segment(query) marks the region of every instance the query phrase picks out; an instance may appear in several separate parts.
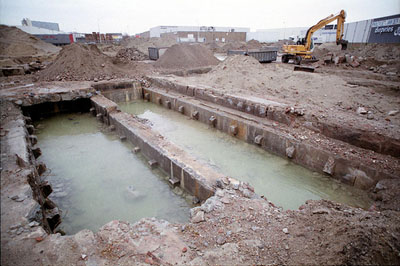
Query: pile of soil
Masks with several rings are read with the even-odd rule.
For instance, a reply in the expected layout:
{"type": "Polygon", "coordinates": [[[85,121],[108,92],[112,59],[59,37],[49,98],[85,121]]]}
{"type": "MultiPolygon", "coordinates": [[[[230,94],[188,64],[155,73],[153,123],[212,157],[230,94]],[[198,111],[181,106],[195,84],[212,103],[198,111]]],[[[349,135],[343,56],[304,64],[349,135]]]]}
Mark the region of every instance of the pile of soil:
{"type": "Polygon", "coordinates": [[[100,43],[102,44],[96,44],[96,45],[102,53],[106,54],[106,55],[111,57],[115,57],[118,52],[121,48],[121,45],[117,44],[106,44],[100,43]]]}
{"type": "Polygon", "coordinates": [[[261,49],[264,45],[265,47],[265,43],[261,43],[258,41],[253,39],[247,42],[235,41],[231,41],[225,44],[220,48],[221,52],[228,52],[228,50],[242,50],[261,49]]]}
{"type": "Polygon", "coordinates": [[[53,63],[51,64],[45,69],[39,73],[39,79],[48,81],[57,80],[92,80],[98,78],[106,77],[120,72],[120,69],[112,63],[112,59],[101,52],[96,45],[85,45],[74,43],[63,48],[53,63]]]}
{"type": "Polygon", "coordinates": [[[174,38],[170,36],[163,36],[159,38],[129,38],[125,40],[123,40],[122,45],[123,46],[128,48],[132,48],[133,47],[140,51],[142,53],[147,55],[148,53],[148,48],[151,47],[169,47],[177,43],[176,38],[174,38]]]}
{"type": "Polygon", "coordinates": [[[119,60],[123,62],[136,61],[148,60],[149,59],[148,55],[145,54],[141,52],[137,49],[133,47],[131,48],[123,48],[118,51],[115,57],[119,60]]]}
{"type": "Polygon", "coordinates": [[[234,42],[229,42],[222,46],[222,51],[224,52],[228,52],[228,50],[239,50],[245,48],[245,42],[233,41],[234,42]]]}
{"type": "Polygon", "coordinates": [[[187,44],[176,44],[167,49],[165,53],[156,61],[155,66],[159,68],[178,69],[192,68],[209,66],[214,65],[218,65],[219,61],[208,48],[203,45],[197,44],[193,45],[187,44]]]}
{"type": "Polygon", "coordinates": [[[212,42],[208,42],[210,43],[205,43],[204,45],[213,52],[216,53],[222,53],[224,52],[222,48],[222,45],[220,43],[212,42]]]}
{"type": "Polygon", "coordinates": [[[49,54],[56,53],[61,49],[53,45],[45,42],[15,27],[11,27],[3,25],[0,25],[0,57],[5,58],[10,58],[32,56],[39,56],[49,54]]]}
{"type": "Polygon", "coordinates": [[[312,53],[316,58],[321,59],[325,56],[329,54],[342,55],[346,54],[344,52],[344,50],[342,53],[341,46],[342,45],[336,45],[336,43],[324,43],[318,46],[315,46],[312,52],[312,53]]]}
{"type": "Polygon", "coordinates": [[[246,48],[249,49],[259,49],[263,46],[262,45],[259,41],[253,39],[249,41],[246,44],[246,48]]]}
{"type": "Polygon", "coordinates": [[[218,76],[221,75],[246,75],[247,73],[258,72],[263,70],[263,68],[259,61],[253,57],[249,56],[239,55],[232,55],[234,56],[229,56],[222,62],[218,65],[214,67],[210,73],[212,75],[218,76]]]}

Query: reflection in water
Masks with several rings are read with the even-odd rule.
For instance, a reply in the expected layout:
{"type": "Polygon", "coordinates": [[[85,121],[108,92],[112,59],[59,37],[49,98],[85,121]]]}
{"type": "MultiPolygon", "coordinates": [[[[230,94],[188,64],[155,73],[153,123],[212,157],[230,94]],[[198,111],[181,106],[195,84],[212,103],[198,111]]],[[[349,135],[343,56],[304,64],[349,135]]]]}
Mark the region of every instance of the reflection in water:
{"type": "Polygon", "coordinates": [[[308,199],[327,199],[358,207],[369,208],[370,201],[364,191],[349,186],[295,164],[288,160],[271,154],[258,147],[251,145],[201,123],[190,119],[177,112],[169,110],[154,104],[141,101],[119,104],[121,109],[126,112],[137,115],[150,121],[153,128],[170,140],[190,153],[223,173],[239,180],[249,182],[255,189],[258,194],[263,195],[275,204],[286,209],[296,209],[308,199]]]}
{"type": "Polygon", "coordinates": [[[117,136],[100,132],[101,124],[88,114],[71,114],[67,115],[61,115],[40,121],[38,135],[39,145],[43,153],[39,159],[45,163],[51,172],[48,178],[53,187],[53,192],[50,196],[64,212],[61,227],[67,234],[72,234],[86,228],[96,232],[103,225],[112,220],[120,220],[134,222],[144,217],[155,217],[165,219],[172,222],[184,222],[188,220],[190,207],[185,199],[174,194],[164,179],[165,175],[158,170],[151,170],[144,159],[130,152],[131,148],[129,144],[120,142],[117,136]]]}

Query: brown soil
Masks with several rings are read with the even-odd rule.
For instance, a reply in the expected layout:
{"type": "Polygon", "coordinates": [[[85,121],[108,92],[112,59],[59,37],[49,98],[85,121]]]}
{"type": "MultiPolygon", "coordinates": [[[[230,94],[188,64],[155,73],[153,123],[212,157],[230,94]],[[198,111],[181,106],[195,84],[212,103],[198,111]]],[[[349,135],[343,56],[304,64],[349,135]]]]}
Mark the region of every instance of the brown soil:
{"type": "Polygon", "coordinates": [[[399,91],[400,81],[393,78],[392,82],[384,76],[376,74],[377,81],[372,82],[368,80],[371,76],[370,71],[360,73],[356,70],[346,71],[348,78],[342,73],[328,74],[323,68],[317,69],[318,73],[293,72],[293,65],[287,64],[261,64],[251,57],[239,56],[228,57],[209,73],[190,77],[175,77],[174,79],[185,84],[202,84],[224,93],[237,94],[245,97],[250,96],[273,100],[291,105],[298,108],[303,108],[305,112],[323,120],[330,119],[339,122],[345,120],[359,127],[364,127],[368,120],[380,123],[378,128],[398,137],[400,122],[400,114],[389,116],[389,112],[393,110],[400,110],[399,91]],[[369,114],[357,114],[358,107],[364,107],[369,114]],[[354,85],[357,75],[359,79],[360,85],[354,85]],[[363,77],[364,73],[367,77],[363,77]]]}
{"type": "Polygon", "coordinates": [[[151,66],[144,64],[114,64],[112,58],[104,54],[98,49],[96,45],[83,45],[75,43],[64,47],[55,60],[55,61],[44,70],[39,73],[39,80],[47,81],[58,80],[95,80],[110,79],[120,77],[132,77],[151,72],[151,66]]]}
{"type": "Polygon", "coordinates": [[[119,50],[121,50],[122,46],[118,44],[105,44],[101,43],[103,44],[96,44],[97,48],[98,47],[101,52],[111,57],[115,57],[119,50]]]}
{"type": "Polygon", "coordinates": [[[219,61],[213,54],[210,50],[203,45],[193,44],[195,45],[185,44],[176,44],[167,49],[165,53],[159,58],[155,64],[155,66],[159,68],[180,69],[202,67],[213,65],[218,65],[219,61]]]}
{"type": "Polygon", "coordinates": [[[217,194],[214,211],[205,214],[205,222],[186,225],[182,234],[190,249],[195,251],[186,259],[194,265],[231,265],[235,264],[258,265],[304,265],[308,264],[323,265],[329,264],[336,265],[396,264],[400,262],[397,252],[400,248],[397,239],[400,233],[398,212],[393,211],[377,212],[368,212],[323,200],[319,201],[309,201],[300,207],[300,210],[283,212],[276,209],[273,205],[262,199],[248,199],[226,192],[217,194]]]}
{"type": "Polygon", "coordinates": [[[151,47],[169,47],[177,43],[175,38],[170,37],[166,36],[164,36],[160,38],[131,38],[127,39],[122,42],[122,46],[124,46],[128,48],[132,47],[137,49],[142,53],[148,55],[148,48],[151,47]]]}
{"type": "Polygon", "coordinates": [[[253,39],[249,41],[246,44],[246,48],[249,49],[259,49],[263,46],[262,45],[259,41],[253,39]]]}
{"type": "Polygon", "coordinates": [[[15,27],[11,27],[3,25],[0,25],[0,57],[4,57],[8,58],[13,57],[38,56],[47,54],[56,53],[61,49],[51,44],[45,42],[15,27]]]}
{"type": "Polygon", "coordinates": [[[400,179],[386,179],[378,182],[375,187],[370,194],[371,198],[375,201],[375,205],[376,209],[381,210],[391,210],[400,211],[400,179]]]}

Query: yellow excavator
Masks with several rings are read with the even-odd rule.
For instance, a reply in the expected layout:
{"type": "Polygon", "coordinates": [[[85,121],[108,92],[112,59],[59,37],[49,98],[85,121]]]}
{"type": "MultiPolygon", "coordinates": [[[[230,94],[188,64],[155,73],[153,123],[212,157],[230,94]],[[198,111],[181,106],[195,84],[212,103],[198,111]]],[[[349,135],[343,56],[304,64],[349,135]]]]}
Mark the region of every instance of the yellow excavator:
{"type": "Polygon", "coordinates": [[[348,41],[343,39],[344,28],[344,24],[346,16],[346,12],[342,9],[339,14],[335,15],[331,15],[321,20],[315,25],[308,29],[305,38],[299,39],[296,45],[284,45],[283,48],[282,62],[287,63],[291,60],[293,60],[295,64],[299,65],[302,61],[304,59],[313,61],[316,60],[312,55],[313,44],[312,35],[318,30],[337,19],[337,24],[336,41],[337,45],[342,44],[342,50],[346,50],[348,41]]]}

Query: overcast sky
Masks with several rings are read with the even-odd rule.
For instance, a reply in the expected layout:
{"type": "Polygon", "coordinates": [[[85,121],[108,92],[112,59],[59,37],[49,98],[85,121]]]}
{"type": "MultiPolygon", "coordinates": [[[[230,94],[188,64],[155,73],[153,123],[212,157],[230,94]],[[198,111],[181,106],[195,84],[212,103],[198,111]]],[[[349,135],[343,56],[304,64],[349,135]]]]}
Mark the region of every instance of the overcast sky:
{"type": "Polygon", "coordinates": [[[59,23],[61,30],[65,31],[90,32],[94,31],[109,32],[120,32],[132,34],[146,31],[151,27],[162,25],[215,26],[225,26],[248,27],[252,30],[261,29],[291,27],[301,26],[306,27],[311,26],[323,18],[331,14],[336,13],[343,9],[347,12],[347,22],[351,22],[384,16],[400,14],[400,0],[335,0],[331,1],[321,0],[243,0],[239,1],[233,0],[109,0],[0,0],[0,23],[10,25],[20,25],[23,18],[34,20],[46,21],[59,23]]]}

